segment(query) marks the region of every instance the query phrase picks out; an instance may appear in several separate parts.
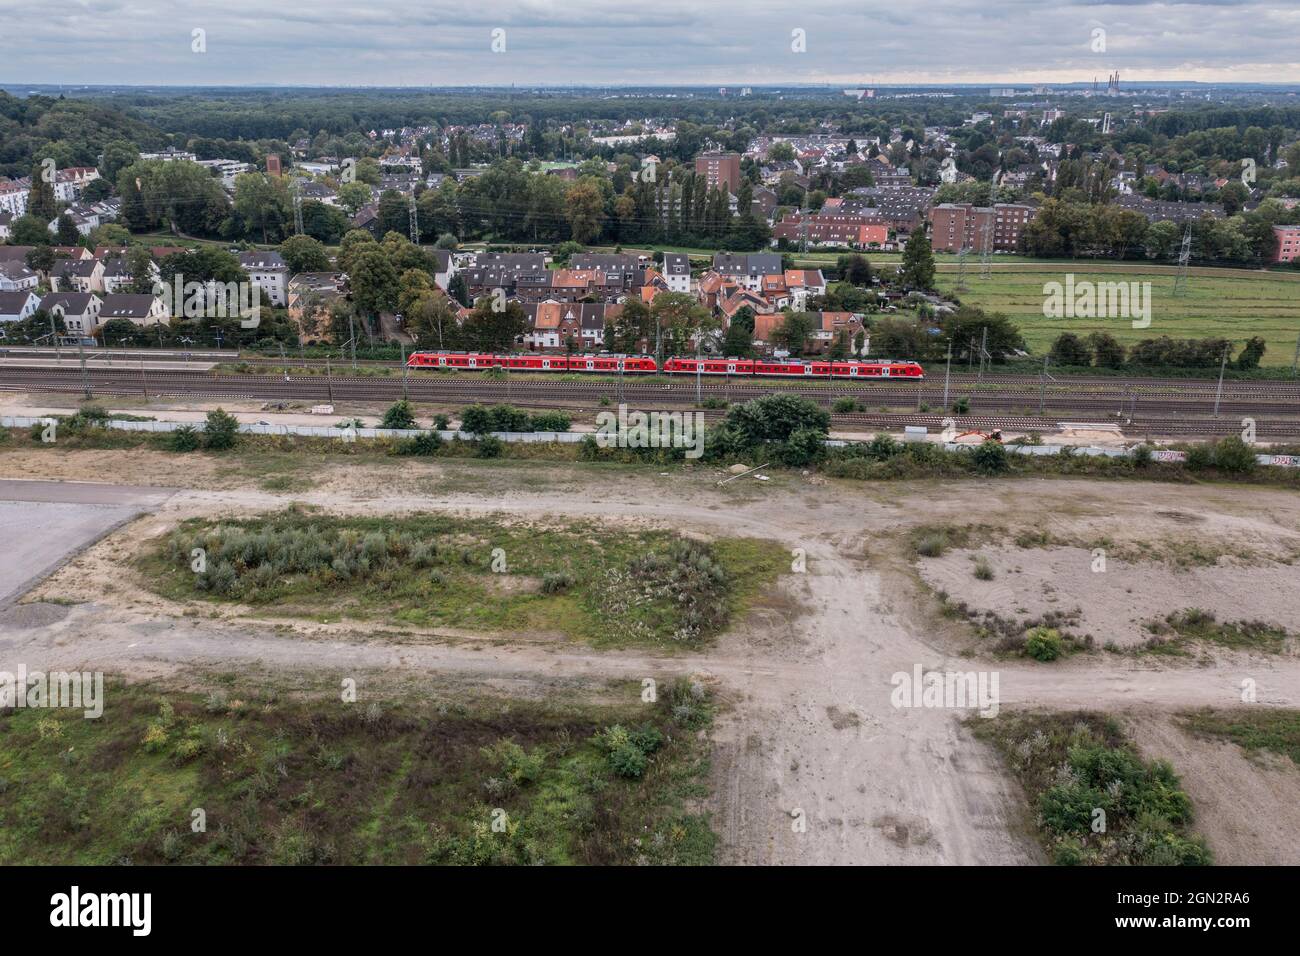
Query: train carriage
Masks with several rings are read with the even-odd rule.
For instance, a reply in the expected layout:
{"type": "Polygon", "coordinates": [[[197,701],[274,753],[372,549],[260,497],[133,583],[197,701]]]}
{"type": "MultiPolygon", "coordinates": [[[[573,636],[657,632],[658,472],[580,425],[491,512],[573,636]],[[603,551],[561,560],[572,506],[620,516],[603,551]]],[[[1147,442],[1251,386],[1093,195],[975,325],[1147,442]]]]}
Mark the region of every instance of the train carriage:
{"type": "MultiPolygon", "coordinates": [[[[867,360],[840,361],[787,359],[753,359],[710,357],[675,357],[664,361],[663,370],[665,374],[791,378],[924,379],[924,370],[918,363],[909,361],[867,360]]],[[[444,368],[474,370],[497,368],[523,371],[616,374],[621,370],[627,374],[652,374],[659,370],[654,357],[579,354],[575,355],[538,353],[508,354],[439,352],[415,352],[408,357],[407,366],[415,368],[444,368]]]]}

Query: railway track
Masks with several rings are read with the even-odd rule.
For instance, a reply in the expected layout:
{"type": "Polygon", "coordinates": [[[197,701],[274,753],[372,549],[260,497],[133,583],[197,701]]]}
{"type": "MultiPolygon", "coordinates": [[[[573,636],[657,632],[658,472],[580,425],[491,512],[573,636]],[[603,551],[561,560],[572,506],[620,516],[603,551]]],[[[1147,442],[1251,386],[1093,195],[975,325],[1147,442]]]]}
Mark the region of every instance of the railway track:
{"type": "MultiPolygon", "coordinates": [[[[591,411],[620,400],[644,408],[694,405],[695,380],[651,384],[628,378],[620,390],[617,382],[484,380],[433,374],[387,377],[247,375],[223,375],[184,370],[134,370],[124,367],[81,370],[0,366],[0,390],[81,394],[87,384],[92,396],[107,395],[328,403],[343,401],[389,402],[407,396],[416,402],[453,404],[507,402],[529,408],[567,407],[591,411]]],[[[1036,389],[1008,394],[980,393],[972,396],[970,414],[957,416],[963,425],[1019,431],[1051,429],[1059,420],[1116,421],[1135,434],[1170,437],[1225,434],[1240,430],[1242,417],[1254,417],[1260,438],[1300,437],[1300,404],[1224,393],[1218,418],[1213,418],[1213,392],[1171,400],[1150,397],[1079,395],[1056,386],[1041,393],[1043,415],[1037,416],[1040,393],[1036,389]]],[[[946,416],[925,408],[942,403],[942,383],[871,383],[872,389],[852,393],[862,402],[879,405],[878,410],[833,415],[839,427],[900,427],[911,424],[941,427],[946,416]]],[[[705,379],[700,392],[708,398],[741,401],[772,392],[769,386],[705,379]]],[[[848,392],[843,389],[808,388],[805,382],[790,382],[784,390],[806,395],[825,406],[848,392]]]]}

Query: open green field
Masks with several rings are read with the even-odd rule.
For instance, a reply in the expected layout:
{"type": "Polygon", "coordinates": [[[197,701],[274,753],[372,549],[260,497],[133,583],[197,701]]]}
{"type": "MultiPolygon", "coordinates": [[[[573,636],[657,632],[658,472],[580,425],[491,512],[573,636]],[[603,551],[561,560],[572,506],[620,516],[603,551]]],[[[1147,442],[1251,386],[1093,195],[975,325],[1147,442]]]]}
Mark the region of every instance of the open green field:
{"type": "Polygon", "coordinates": [[[611,686],[598,700],[582,701],[572,693],[536,701],[508,700],[426,687],[410,699],[378,699],[363,674],[356,677],[357,700],[344,703],[337,686],[289,696],[262,682],[239,684],[233,675],[218,675],[210,694],[161,692],[110,679],[104,683],[104,714],[96,720],[68,708],[0,710],[0,864],[141,864],[707,864],[713,862],[716,837],[697,805],[707,792],[708,744],[698,732],[711,722],[712,706],[702,686],[684,681],[659,687],[656,702],[643,703],[641,682],[611,686]]]}
{"type": "Polygon", "coordinates": [[[389,518],[339,518],[293,507],[277,514],[217,524],[192,520],[181,525],[166,542],[141,559],[141,567],[162,593],[177,599],[204,598],[250,605],[262,614],[378,622],[581,639],[596,645],[692,646],[713,636],[768,588],[785,563],[785,551],[775,543],[753,539],[723,539],[704,544],[669,532],[574,521],[543,528],[499,518],[464,519],[428,514],[389,518]]]}
{"type": "Polygon", "coordinates": [[[957,292],[957,263],[940,257],[938,287],[943,292],[988,311],[1005,313],[1019,326],[1032,353],[1043,354],[1060,333],[1108,332],[1128,347],[1145,338],[1168,336],[1174,338],[1225,337],[1238,348],[1254,335],[1264,338],[1267,348],[1263,365],[1290,366],[1300,332],[1300,274],[1230,269],[1192,268],[1184,296],[1173,296],[1177,268],[1140,263],[1099,265],[1095,262],[995,262],[990,279],[981,279],[978,260],[968,261],[965,291],[957,292]],[[1045,282],[1065,282],[1066,273],[1073,273],[1076,281],[1150,283],[1151,323],[1146,329],[1134,329],[1130,319],[1047,318],[1043,314],[1045,282]]]}

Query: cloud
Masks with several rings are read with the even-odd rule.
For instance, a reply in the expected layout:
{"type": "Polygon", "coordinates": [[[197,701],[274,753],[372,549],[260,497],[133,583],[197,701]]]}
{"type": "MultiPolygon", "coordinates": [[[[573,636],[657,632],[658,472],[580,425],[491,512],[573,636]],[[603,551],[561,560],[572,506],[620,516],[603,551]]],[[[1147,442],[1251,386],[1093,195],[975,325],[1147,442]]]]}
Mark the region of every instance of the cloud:
{"type": "Polygon", "coordinates": [[[0,36],[0,80],[7,83],[305,85],[707,84],[1033,82],[1084,81],[1117,70],[1132,79],[1300,82],[1300,12],[1257,0],[1069,0],[1064,5],[1031,0],[932,0],[921,3],[761,0],[725,5],[679,0],[640,4],[623,0],[402,0],[316,0],[311,4],[275,6],[260,0],[213,2],[146,0],[0,0],[0,16],[23,27],[0,36]],[[207,52],[191,52],[191,31],[206,30],[207,52]],[[1105,52],[1094,52],[1090,42],[1097,27],[1106,30],[1105,52]],[[492,30],[504,30],[505,52],[492,52],[492,30]],[[792,50],[791,31],[806,35],[806,53],[792,50]]]}

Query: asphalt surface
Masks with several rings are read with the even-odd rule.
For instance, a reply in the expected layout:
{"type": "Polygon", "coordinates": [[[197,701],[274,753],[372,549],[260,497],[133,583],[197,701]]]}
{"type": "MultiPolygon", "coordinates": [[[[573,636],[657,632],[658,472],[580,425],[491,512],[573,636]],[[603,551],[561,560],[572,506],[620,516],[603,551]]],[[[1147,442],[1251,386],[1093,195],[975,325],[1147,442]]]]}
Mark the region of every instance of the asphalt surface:
{"type": "Polygon", "coordinates": [[[171,495],[170,490],[164,489],[75,482],[0,480],[0,609],[6,607],[68,560],[125,522],[159,505],[171,495]]]}

